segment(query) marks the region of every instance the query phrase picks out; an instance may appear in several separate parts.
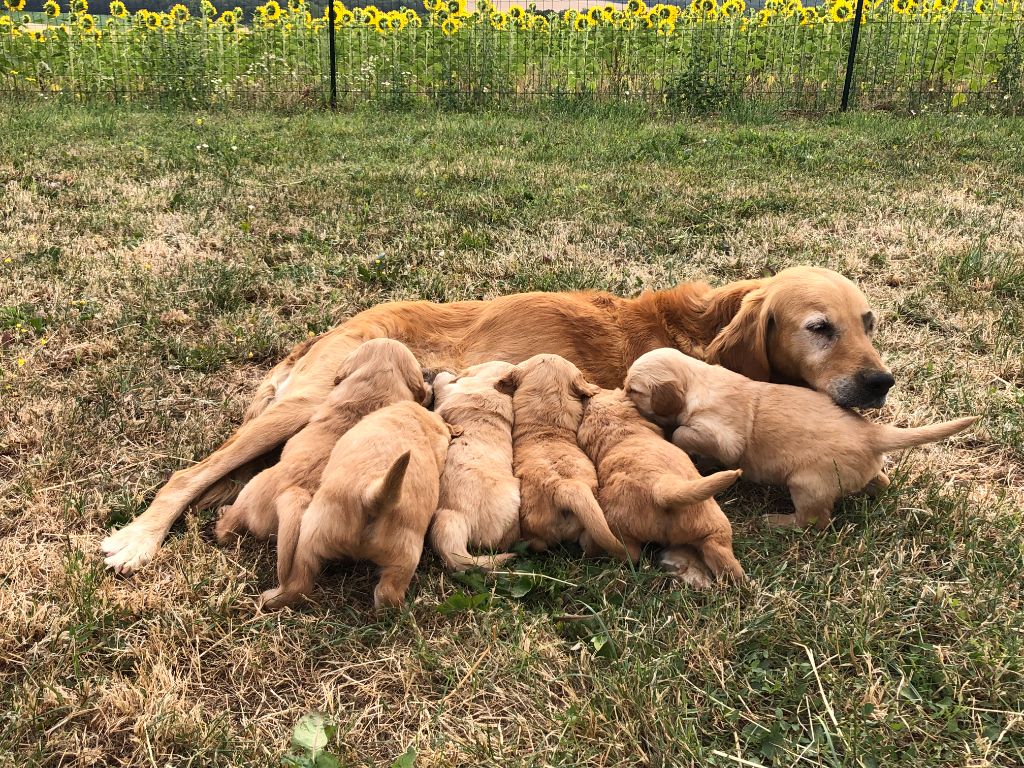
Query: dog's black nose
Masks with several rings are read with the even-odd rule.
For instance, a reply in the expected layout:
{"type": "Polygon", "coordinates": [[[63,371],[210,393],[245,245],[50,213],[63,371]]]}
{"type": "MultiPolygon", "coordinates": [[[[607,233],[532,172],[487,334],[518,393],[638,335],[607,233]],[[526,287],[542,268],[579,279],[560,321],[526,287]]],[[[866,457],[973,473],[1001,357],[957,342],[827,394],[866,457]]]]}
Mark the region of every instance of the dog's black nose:
{"type": "Polygon", "coordinates": [[[895,379],[890,373],[882,371],[874,371],[866,374],[863,378],[862,383],[864,390],[873,396],[880,397],[884,397],[895,383],[895,379]]]}

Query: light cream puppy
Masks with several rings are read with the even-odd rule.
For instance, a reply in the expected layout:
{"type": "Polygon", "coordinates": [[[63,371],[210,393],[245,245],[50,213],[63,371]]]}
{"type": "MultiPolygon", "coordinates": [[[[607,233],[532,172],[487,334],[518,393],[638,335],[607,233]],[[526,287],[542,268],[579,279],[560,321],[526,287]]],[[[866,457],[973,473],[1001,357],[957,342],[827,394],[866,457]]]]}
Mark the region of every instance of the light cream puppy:
{"type": "Polygon", "coordinates": [[[662,348],[642,355],[629,369],[624,388],[642,414],[673,430],[672,441],[684,450],[713,457],[726,466],[742,468],[745,477],[754,482],[788,486],[796,510],[794,514],[768,516],[770,524],[780,526],[817,526],[820,530],[829,524],[835,500],[869,487],[874,490],[889,486],[889,480],[881,470],[884,453],[943,439],[971,426],[978,417],[969,417],[918,428],[906,429],[872,423],[853,411],[837,406],[827,395],[799,387],[753,381],[735,372],[691,358],[674,349],[662,348]]]}
{"type": "MultiPolygon", "coordinates": [[[[643,417],[622,390],[602,390],[587,401],[578,434],[578,443],[595,465],[599,483],[598,500],[613,534],[623,542],[634,561],[639,559],[643,545],[653,542],[667,547],[662,561],[681,579],[697,589],[708,585],[702,566],[691,567],[692,544],[715,578],[743,582],[745,574],[732,549],[732,527],[713,496],[733,483],[742,473],[738,470],[720,472],[705,478],[700,475],[685,452],[665,440],[660,429],[643,417]]],[[[590,543],[585,532],[583,538],[585,549],[590,543]]]]}
{"type": "Polygon", "coordinates": [[[262,608],[277,609],[311,594],[313,583],[325,561],[342,557],[375,562],[380,568],[380,577],[374,593],[374,603],[377,608],[401,605],[421,556],[426,532],[438,502],[440,478],[451,436],[459,430],[449,427],[441,417],[412,402],[401,402],[371,413],[339,439],[332,451],[319,489],[304,513],[290,512],[280,520],[278,551],[279,588],[263,593],[262,608]]]}
{"type": "Polygon", "coordinates": [[[432,547],[451,570],[459,571],[471,568],[493,569],[516,556],[512,553],[473,557],[468,550],[468,546],[497,550],[506,549],[519,538],[520,483],[513,473],[513,453],[512,436],[513,406],[511,397],[496,390],[494,385],[514,368],[512,364],[498,361],[472,366],[458,375],[448,372],[439,372],[434,379],[434,409],[445,421],[462,429],[462,434],[450,444],[441,481],[439,507],[432,522],[429,536],[432,547]]]}
{"type": "Polygon", "coordinates": [[[529,358],[514,368],[495,385],[498,391],[512,395],[514,413],[513,430],[514,470],[521,483],[520,523],[522,536],[534,550],[543,550],[558,542],[578,540],[585,530],[597,546],[622,559],[628,558],[628,552],[612,533],[595,496],[598,486],[595,467],[577,444],[576,434],[582,419],[583,399],[598,393],[600,389],[587,381],[575,365],[557,355],[543,354],[529,358]]]}
{"type": "Polygon", "coordinates": [[[278,463],[263,471],[247,483],[233,505],[222,507],[215,534],[222,544],[247,531],[264,540],[277,533],[278,522],[283,510],[302,511],[309,503],[320,484],[322,474],[337,440],[366,415],[380,408],[399,401],[424,401],[430,396],[419,364],[407,347],[400,342],[389,339],[373,339],[362,344],[347,356],[337,371],[334,388],[306,425],[286,443],[278,463]]]}

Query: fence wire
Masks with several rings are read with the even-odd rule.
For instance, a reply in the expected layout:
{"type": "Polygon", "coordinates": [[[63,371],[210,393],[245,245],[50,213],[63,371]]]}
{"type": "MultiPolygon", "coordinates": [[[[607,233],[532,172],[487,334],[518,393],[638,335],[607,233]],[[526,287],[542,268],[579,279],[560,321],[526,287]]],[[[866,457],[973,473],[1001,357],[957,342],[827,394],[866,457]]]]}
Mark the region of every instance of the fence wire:
{"type": "MultiPolygon", "coordinates": [[[[768,0],[762,7],[747,6],[743,0],[705,0],[648,6],[641,0],[590,5],[563,0],[525,6],[504,0],[428,0],[411,8],[334,3],[334,64],[338,103],[431,101],[464,104],[523,98],[599,101],[647,101],[689,111],[714,111],[745,102],[761,102],[787,111],[824,112],[839,108],[855,22],[854,0],[828,0],[820,6],[806,6],[799,0],[768,0]]],[[[24,0],[2,0],[6,8],[0,17],[0,90],[28,98],[96,97],[182,102],[206,106],[219,104],[320,105],[331,101],[330,9],[296,0],[219,10],[210,3],[133,10],[115,0],[96,13],[86,0],[49,0],[30,9],[24,0]]],[[[851,105],[860,109],[1021,111],[1024,106],[1024,0],[976,0],[968,7],[951,0],[865,0],[852,76],[851,105]]]]}

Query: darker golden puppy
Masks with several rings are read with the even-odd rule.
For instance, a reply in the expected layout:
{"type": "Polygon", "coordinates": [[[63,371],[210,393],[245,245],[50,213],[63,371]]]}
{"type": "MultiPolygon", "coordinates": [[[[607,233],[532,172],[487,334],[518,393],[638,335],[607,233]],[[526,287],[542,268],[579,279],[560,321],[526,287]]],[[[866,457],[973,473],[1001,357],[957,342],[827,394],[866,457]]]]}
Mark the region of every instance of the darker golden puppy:
{"type": "Polygon", "coordinates": [[[380,577],[374,593],[374,603],[377,608],[401,605],[420,558],[427,529],[438,502],[439,481],[452,432],[441,417],[412,402],[400,402],[371,413],[340,438],[331,452],[321,485],[305,512],[289,510],[281,518],[278,551],[278,588],[263,593],[262,607],[275,610],[310,594],[324,561],[343,557],[371,561],[380,566],[380,577]]]}
{"type": "Polygon", "coordinates": [[[429,394],[419,364],[406,346],[392,339],[375,339],[358,346],[342,363],[335,378],[335,387],[304,428],[288,441],[277,464],[263,471],[247,484],[233,505],[222,508],[215,535],[223,543],[247,530],[261,539],[277,533],[279,517],[288,510],[301,514],[319,486],[324,468],[337,440],[366,415],[389,404],[402,401],[424,402],[429,394]]]}
{"type": "Polygon", "coordinates": [[[757,382],[719,366],[712,366],[671,349],[659,349],[643,355],[632,365],[626,379],[626,392],[641,412],[672,431],[672,441],[684,450],[713,457],[725,465],[742,468],[746,477],[753,482],[788,486],[795,508],[795,514],[770,516],[770,524],[827,527],[836,498],[871,487],[888,487],[890,481],[881,470],[884,453],[940,440],[967,428],[977,420],[975,416],[909,430],[871,423],[853,411],[836,406],[827,396],[803,388],[757,382]]]}
{"type": "Polygon", "coordinates": [[[513,429],[514,470],[521,483],[520,525],[522,536],[534,550],[542,550],[561,541],[577,541],[584,529],[596,545],[617,557],[624,558],[629,554],[611,531],[595,496],[598,484],[594,466],[578,446],[576,436],[582,416],[583,399],[597,393],[600,389],[587,381],[577,367],[557,355],[536,355],[518,365],[496,384],[496,389],[512,396],[514,416],[513,429]]]}
{"type": "MultiPolygon", "coordinates": [[[[578,433],[579,445],[595,464],[599,485],[598,500],[612,532],[626,547],[632,559],[638,560],[643,544],[656,543],[669,548],[664,559],[666,563],[686,562],[689,551],[683,553],[676,551],[693,544],[715,578],[741,582],[746,577],[732,550],[732,527],[713,496],[736,481],[742,472],[737,470],[720,472],[703,479],[683,451],[665,440],[657,427],[642,416],[622,390],[604,390],[588,399],[578,433]]],[[[678,574],[694,587],[705,586],[699,571],[685,570],[678,574]]],[[[586,547],[589,538],[585,532],[583,538],[586,547]]]]}

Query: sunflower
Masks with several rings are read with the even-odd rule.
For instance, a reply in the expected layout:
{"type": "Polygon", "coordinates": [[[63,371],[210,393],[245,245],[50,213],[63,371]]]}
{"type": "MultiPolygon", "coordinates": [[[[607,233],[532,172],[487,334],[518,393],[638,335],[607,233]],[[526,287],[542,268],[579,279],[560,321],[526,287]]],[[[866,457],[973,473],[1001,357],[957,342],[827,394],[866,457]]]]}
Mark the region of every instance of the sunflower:
{"type": "Polygon", "coordinates": [[[112,0],[109,5],[110,16],[120,19],[127,17],[128,13],[126,6],[122,0],[112,0]]]}
{"type": "Polygon", "coordinates": [[[146,28],[150,30],[155,30],[161,26],[161,19],[159,13],[147,12],[147,14],[144,18],[146,28]]]}
{"type": "Polygon", "coordinates": [[[812,7],[803,7],[800,12],[800,26],[812,26],[816,24],[820,21],[820,17],[816,8],[812,7]]]}
{"type": "Polygon", "coordinates": [[[88,11],[88,0],[73,0],[72,7],[73,11],[79,13],[84,13],[88,11]]]}
{"type": "Polygon", "coordinates": [[[993,7],[992,0],[975,0],[973,7],[974,13],[980,15],[986,15],[992,11],[993,7]]]}
{"type": "Polygon", "coordinates": [[[908,15],[913,14],[916,9],[917,4],[916,0],[893,0],[893,11],[900,15],[908,15]]]}
{"type": "Polygon", "coordinates": [[[46,43],[46,38],[44,32],[40,31],[30,31],[29,36],[32,41],[38,43],[46,43]]]}
{"type": "Polygon", "coordinates": [[[95,28],[95,20],[93,16],[87,13],[81,15],[78,21],[78,26],[84,33],[92,32],[95,28]]]}
{"type": "Polygon", "coordinates": [[[692,0],[690,8],[695,14],[706,14],[710,12],[718,10],[717,0],[692,0]]]}
{"type": "Polygon", "coordinates": [[[777,13],[773,8],[766,7],[757,12],[757,17],[758,25],[763,27],[768,25],[771,20],[777,13]]]}
{"type": "Polygon", "coordinates": [[[288,0],[287,5],[288,9],[293,13],[298,13],[302,11],[305,5],[304,0],[288,0]]]}
{"type": "Polygon", "coordinates": [[[47,0],[43,7],[45,15],[50,18],[54,18],[60,15],[61,11],[59,4],[56,0],[47,0]]]}
{"type": "Polygon", "coordinates": [[[383,15],[379,15],[371,18],[367,23],[367,27],[380,35],[386,35],[389,28],[388,19],[383,15]]]}
{"type": "Polygon", "coordinates": [[[173,21],[179,24],[183,24],[190,19],[190,13],[187,7],[179,3],[171,7],[170,16],[172,17],[173,21]]]}
{"type": "Polygon", "coordinates": [[[447,38],[458,32],[462,25],[461,21],[455,17],[447,17],[441,25],[441,31],[447,38]]]}
{"type": "Polygon", "coordinates": [[[230,31],[234,31],[237,24],[237,16],[234,12],[229,10],[222,13],[217,22],[230,31]]]}
{"type": "Polygon", "coordinates": [[[645,16],[647,12],[647,7],[644,0],[629,0],[626,7],[627,12],[633,16],[645,16]]]}
{"type": "Polygon", "coordinates": [[[174,28],[175,22],[173,15],[169,13],[160,14],[160,23],[162,28],[166,30],[170,30],[174,28]]]}
{"type": "Polygon", "coordinates": [[[341,12],[336,15],[336,25],[344,26],[345,27],[353,25],[355,20],[353,12],[344,7],[341,12]]]}
{"type": "Polygon", "coordinates": [[[591,25],[597,25],[603,20],[604,10],[602,6],[593,6],[588,8],[586,13],[587,17],[591,23],[591,25]]]}
{"type": "Polygon", "coordinates": [[[546,32],[550,30],[550,25],[546,17],[538,14],[531,17],[529,21],[529,29],[539,32],[546,32]]]}
{"type": "Polygon", "coordinates": [[[211,20],[215,18],[217,14],[217,11],[211,0],[201,0],[200,7],[201,15],[205,18],[211,20]]]}
{"type": "Polygon", "coordinates": [[[669,36],[675,32],[675,22],[670,19],[665,18],[658,23],[657,30],[657,34],[660,36],[669,36]]]}
{"type": "Polygon", "coordinates": [[[586,30],[593,26],[594,22],[590,19],[589,15],[584,14],[580,14],[575,16],[572,22],[574,30],[578,32],[586,30]]]}
{"type": "Polygon", "coordinates": [[[514,4],[509,7],[507,14],[512,21],[516,22],[525,16],[525,11],[522,6],[514,4]]]}
{"type": "Polygon", "coordinates": [[[803,5],[801,0],[790,0],[783,6],[782,13],[783,15],[789,17],[800,15],[803,9],[803,5]]]}
{"type": "Polygon", "coordinates": [[[399,11],[392,11],[387,13],[384,18],[387,26],[390,31],[400,31],[406,27],[408,23],[408,19],[405,14],[399,11]]]}
{"type": "Polygon", "coordinates": [[[843,23],[850,20],[854,16],[855,10],[850,0],[834,0],[829,10],[829,18],[836,23],[843,23]]]}
{"type": "Polygon", "coordinates": [[[490,13],[489,22],[492,29],[499,30],[506,30],[508,18],[506,14],[500,11],[494,11],[490,13]]]}
{"type": "Polygon", "coordinates": [[[4,0],[4,5],[7,10],[15,12],[20,11],[24,8],[26,0],[4,0]]]}
{"type": "Polygon", "coordinates": [[[407,19],[407,21],[411,23],[419,19],[419,16],[415,10],[410,8],[405,8],[403,11],[407,19]]]}
{"type": "Polygon", "coordinates": [[[459,16],[466,15],[466,0],[447,0],[446,5],[448,12],[453,16],[459,16]]]}
{"type": "Polygon", "coordinates": [[[576,9],[568,9],[563,12],[561,17],[561,21],[566,24],[571,24],[574,18],[578,15],[576,9]]]}
{"type": "Polygon", "coordinates": [[[742,15],[746,11],[744,0],[726,0],[720,9],[723,17],[729,18],[742,15]]]}

